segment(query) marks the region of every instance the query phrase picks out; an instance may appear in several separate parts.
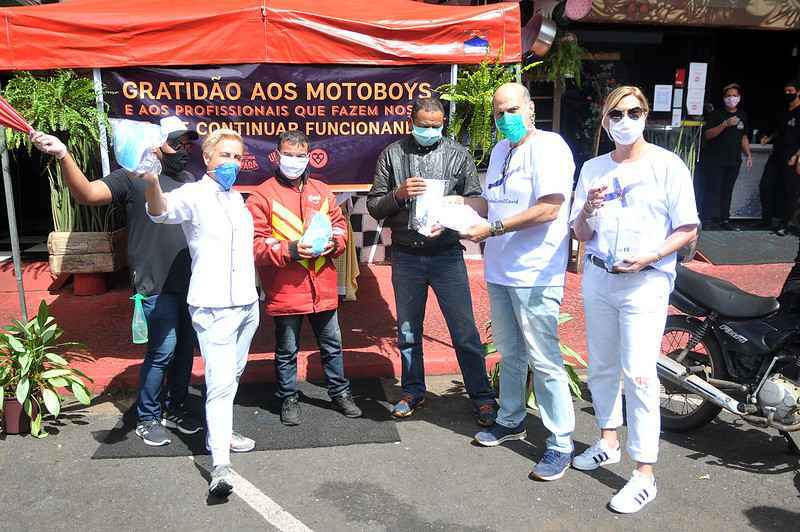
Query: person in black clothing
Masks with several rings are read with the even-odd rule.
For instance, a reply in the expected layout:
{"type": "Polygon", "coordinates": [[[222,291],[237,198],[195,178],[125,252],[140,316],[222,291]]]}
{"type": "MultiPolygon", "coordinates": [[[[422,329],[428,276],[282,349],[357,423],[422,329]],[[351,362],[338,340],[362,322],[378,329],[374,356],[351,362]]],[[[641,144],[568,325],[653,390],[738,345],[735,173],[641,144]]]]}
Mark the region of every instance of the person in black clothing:
{"type": "Polygon", "coordinates": [[[748,137],[749,123],[747,115],[739,107],[741,99],[741,90],[739,85],[733,83],[723,88],[723,97],[724,107],[706,116],[703,136],[705,144],[701,152],[701,165],[700,174],[703,180],[700,209],[701,219],[705,222],[718,222],[726,229],[736,229],[729,222],[730,208],[732,193],[741,164],[741,153],[746,154],[747,169],[752,168],[752,158],[748,137]]]}
{"type": "Polygon", "coordinates": [[[772,134],[761,138],[761,144],[773,143],[773,151],[766,165],[760,186],[763,223],[774,230],[781,236],[785,235],[789,216],[794,212],[800,188],[800,179],[796,174],[797,154],[800,149],[800,81],[789,81],[784,88],[784,96],[787,108],[781,115],[777,128],[772,134]]]}

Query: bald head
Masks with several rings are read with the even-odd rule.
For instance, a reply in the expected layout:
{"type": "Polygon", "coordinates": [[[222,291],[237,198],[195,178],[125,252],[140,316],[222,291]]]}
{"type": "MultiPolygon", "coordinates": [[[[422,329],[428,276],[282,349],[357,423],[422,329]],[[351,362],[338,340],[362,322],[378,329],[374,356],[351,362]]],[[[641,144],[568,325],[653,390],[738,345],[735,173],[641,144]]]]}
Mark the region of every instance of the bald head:
{"type": "Polygon", "coordinates": [[[522,114],[529,129],[533,129],[534,106],[527,88],[523,85],[519,83],[505,83],[499,87],[495,92],[492,103],[495,121],[505,113],[522,114]]]}

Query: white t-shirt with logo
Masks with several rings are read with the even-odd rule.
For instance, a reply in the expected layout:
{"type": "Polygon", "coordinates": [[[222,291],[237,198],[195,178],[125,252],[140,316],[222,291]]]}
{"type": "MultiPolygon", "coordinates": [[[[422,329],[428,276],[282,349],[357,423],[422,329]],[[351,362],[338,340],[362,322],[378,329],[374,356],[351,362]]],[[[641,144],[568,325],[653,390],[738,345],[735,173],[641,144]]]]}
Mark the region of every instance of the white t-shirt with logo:
{"type": "MultiPolygon", "coordinates": [[[[589,189],[597,187],[603,184],[608,185],[604,206],[586,221],[594,231],[592,238],[586,243],[585,253],[596,256],[605,261],[618,263],[626,258],[655,252],[675,229],[682,226],[699,224],[691,176],[684,162],[676,154],[654,145],[648,145],[642,157],[636,161],[621,163],[615,162],[609,153],[587,161],[582,168],[570,217],[570,223],[574,223],[585,203],[589,189]]],[[[652,265],[656,269],[667,273],[673,282],[675,277],[676,254],[672,253],[652,265]]]]}
{"type": "Polygon", "coordinates": [[[486,177],[486,185],[483,195],[488,203],[488,218],[490,222],[505,219],[533,207],[543,196],[561,194],[564,200],[557,218],[553,221],[487,239],[484,256],[486,281],[497,285],[520,287],[545,286],[563,286],[568,252],[568,215],[575,167],[571,151],[566,143],[558,134],[537,130],[536,134],[514,149],[507,140],[500,141],[492,151],[486,177]]]}

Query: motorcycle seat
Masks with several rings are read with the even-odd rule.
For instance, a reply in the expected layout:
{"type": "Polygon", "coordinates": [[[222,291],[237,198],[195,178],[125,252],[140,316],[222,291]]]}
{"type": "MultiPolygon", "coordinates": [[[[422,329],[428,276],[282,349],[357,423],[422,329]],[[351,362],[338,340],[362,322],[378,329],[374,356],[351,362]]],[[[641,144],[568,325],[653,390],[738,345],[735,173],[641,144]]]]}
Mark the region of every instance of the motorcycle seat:
{"type": "Polygon", "coordinates": [[[696,272],[678,263],[676,270],[677,275],[675,289],[692,301],[701,306],[709,309],[724,317],[739,319],[748,319],[764,317],[775,312],[779,309],[779,304],[776,298],[758,296],[744,291],[728,281],[696,272]]]}

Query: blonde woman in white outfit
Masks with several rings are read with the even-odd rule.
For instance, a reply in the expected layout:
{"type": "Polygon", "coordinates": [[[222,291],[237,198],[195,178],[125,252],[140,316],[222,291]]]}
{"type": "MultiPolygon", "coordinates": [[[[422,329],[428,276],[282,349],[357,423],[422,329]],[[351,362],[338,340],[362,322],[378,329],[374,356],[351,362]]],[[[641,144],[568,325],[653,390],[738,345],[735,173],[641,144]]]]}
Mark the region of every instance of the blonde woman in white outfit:
{"type": "Polygon", "coordinates": [[[656,367],[668,306],[668,300],[675,278],[676,250],[697,238],[698,221],[690,173],[681,159],[672,153],[646,142],[642,136],[649,108],[646,98],[637,87],[619,87],[608,96],[603,108],[602,124],[615,143],[614,151],[586,162],[582,169],[570,218],[575,237],[586,243],[586,262],[582,281],[589,355],[589,384],[601,437],[593,446],[573,459],[574,468],[585,470],[619,462],[622,457],[616,429],[623,423],[620,376],[626,397],[628,430],[627,451],[636,464],[631,480],[610,501],[610,509],[622,513],[635,513],[655,498],[657,491],[653,468],[657,460],[660,428],[659,384],[656,367]]]}
{"type": "Polygon", "coordinates": [[[146,194],[148,214],[155,223],[182,224],[192,259],[191,279],[187,300],[205,364],[206,402],[206,418],[208,429],[208,442],[214,467],[208,491],[217,496],[228,496],[233,489],[229,451],[244,452],[254,449],[255,441],[232,432],[232,408],[240,377],[245,367],[251,342],[259,322],[253,253],[253,221],[240,193],[231,189],[240,169],[244,148],[241,136],[233,130],[222,128],[208,135],[203,144],[203,158],[208,170],[202,179],[168,193],[162,193],[158,180],[151,175],[144,176],[148,183],[146,194]]]}

